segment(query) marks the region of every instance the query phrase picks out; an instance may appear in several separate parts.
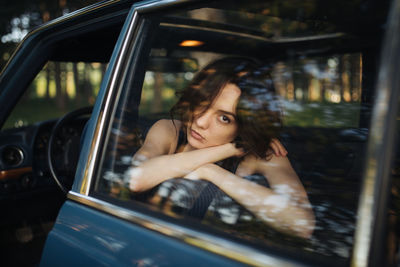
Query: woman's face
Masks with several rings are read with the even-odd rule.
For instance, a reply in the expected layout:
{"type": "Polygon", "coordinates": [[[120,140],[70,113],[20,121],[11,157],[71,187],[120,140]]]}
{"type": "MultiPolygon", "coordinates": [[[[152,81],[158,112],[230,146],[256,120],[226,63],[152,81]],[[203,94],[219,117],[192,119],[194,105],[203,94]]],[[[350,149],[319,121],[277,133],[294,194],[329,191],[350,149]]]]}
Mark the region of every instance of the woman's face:
{"type": "Polygon", "coordinates": [[[222,88],[212,104],[208,109],[202,112],[202,108],[199,108],[194,111],[193,122],[187,127],[187,139],[190,146],[196,149],[222,145],[233,141],[236,136],[237,131],[236,112],[236,108],[241,92],[239,88],[234,84],[229,83],[222,88]]]}

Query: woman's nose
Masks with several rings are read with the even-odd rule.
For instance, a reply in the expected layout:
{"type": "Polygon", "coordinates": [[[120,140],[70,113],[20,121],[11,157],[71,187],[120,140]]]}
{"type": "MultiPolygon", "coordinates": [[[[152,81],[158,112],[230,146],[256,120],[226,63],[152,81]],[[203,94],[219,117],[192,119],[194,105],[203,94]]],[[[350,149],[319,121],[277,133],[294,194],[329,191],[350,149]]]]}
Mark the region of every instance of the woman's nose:
{"type": "Polygon", "coordinates": [[[198,127],[203,128],[203,129],[208,128],[210,121],[211,117],[209,112],[207,111],[204,112],[200,114],[195,118],[195,122],[198,127]]]}

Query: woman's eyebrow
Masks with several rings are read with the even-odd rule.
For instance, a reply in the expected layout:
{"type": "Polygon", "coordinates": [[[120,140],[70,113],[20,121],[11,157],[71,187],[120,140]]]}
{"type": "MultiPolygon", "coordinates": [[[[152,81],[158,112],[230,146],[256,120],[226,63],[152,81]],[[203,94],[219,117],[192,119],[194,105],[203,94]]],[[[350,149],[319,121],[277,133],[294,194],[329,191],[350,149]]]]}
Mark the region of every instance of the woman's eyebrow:
{"type": "Polygon", "coordinates": [[[218,112],[227,114],[233,116],[235,118],[236,118],[236,114],[232,113],[232,112],[220,109],[219,108],[218,112]]]}

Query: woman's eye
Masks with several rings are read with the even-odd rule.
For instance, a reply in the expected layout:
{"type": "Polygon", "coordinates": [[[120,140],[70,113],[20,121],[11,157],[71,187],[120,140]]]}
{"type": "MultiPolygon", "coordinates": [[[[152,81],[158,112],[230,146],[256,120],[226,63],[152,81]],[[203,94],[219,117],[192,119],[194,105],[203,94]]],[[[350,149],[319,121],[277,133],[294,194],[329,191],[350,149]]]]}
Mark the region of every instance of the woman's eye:
{"type": "Polygon", "coordinates": [[[221,115],[220,117],[220,121],[224,123],[230,123],[231,121],[229,117],[224,115],[221,115]]]}

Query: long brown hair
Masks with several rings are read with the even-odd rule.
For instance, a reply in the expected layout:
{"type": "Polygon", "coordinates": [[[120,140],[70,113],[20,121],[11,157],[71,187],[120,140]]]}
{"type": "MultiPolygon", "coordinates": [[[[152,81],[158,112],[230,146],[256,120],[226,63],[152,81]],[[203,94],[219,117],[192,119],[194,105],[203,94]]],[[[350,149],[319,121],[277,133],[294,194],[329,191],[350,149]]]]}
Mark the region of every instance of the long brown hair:
{"type": "Polygon", "coordinates": [[[179,100],[172,108],[170,113],[172,118],[176,118],[182,121],[185,127],[193,122],[193,116],[195,109],[200,107],[205,111],[209,108],[220,91],[226,84],[231,83],[236,85],[240,88],[241,92],[236,111],[236,117],[238,128],[234,142],[248,152],[263,158],[265,157],[270,145],[271,139],[278,136],[281,126],[281,112],[279,101],[276,95],[271,74],[271,68],[266,65],[262,65],[252,59],[239,57],[227,57],[215,61],[209,64],[200,71],[180,94],[179,100]]]}

